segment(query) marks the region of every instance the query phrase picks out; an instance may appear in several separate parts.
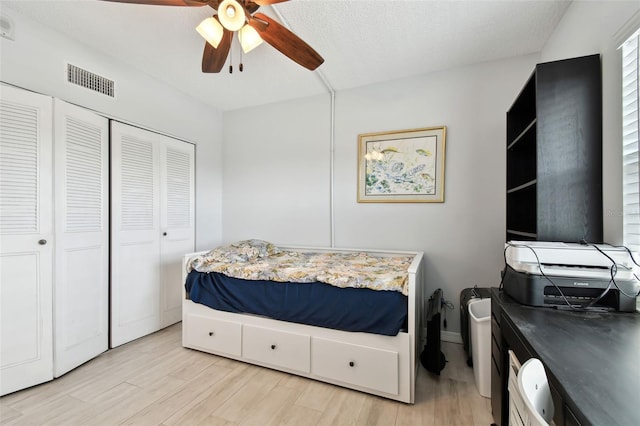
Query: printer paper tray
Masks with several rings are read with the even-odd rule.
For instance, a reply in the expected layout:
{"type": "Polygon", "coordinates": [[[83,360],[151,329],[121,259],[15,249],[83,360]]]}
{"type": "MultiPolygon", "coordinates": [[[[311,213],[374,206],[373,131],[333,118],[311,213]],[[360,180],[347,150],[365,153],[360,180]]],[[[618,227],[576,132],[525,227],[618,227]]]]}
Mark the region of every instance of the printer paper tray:
{"type": "MultiPolygon", "coordinates": [[[[611,270],[607,268],[596,268],[556,265],[550,265],[542,264],[542,274],[537,263],[510,261],[509,264],[514,270],[530,274],[539,275],[558,276],[580,278],[589,278],[600,279],[608,281],[611,279],[611,270]]],[[[615,276],[615,280],[629,280],[633,279],[632,271],[619,266],[615,276]]]]}

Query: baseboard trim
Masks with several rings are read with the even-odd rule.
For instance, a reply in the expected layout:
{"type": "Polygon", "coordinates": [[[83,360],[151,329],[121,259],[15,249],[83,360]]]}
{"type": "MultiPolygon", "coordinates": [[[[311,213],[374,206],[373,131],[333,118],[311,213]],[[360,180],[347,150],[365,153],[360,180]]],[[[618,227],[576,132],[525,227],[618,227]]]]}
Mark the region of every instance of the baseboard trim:
{"type": "Polygon", "coordinates": [[[442,330],[441,333],[441,340],[447,342],[459,344],[463,344],[462,338],[460,333],[446,331],[442,330]]]}
{"type": "MultiPolygon", "coordinates": [[[[451,332],[443,330],[441,330],[440,335],[440,340],[442,341],[459,344],[463,344],[462,338],[460,333],[456,332],[451,332]]],[[[426,328],[424,328],[423,331],[423,336],[427,336],[426,328]]],[[[422,345],[427,340],[423,338],[422,341],[423,339],[422,345]]]]}

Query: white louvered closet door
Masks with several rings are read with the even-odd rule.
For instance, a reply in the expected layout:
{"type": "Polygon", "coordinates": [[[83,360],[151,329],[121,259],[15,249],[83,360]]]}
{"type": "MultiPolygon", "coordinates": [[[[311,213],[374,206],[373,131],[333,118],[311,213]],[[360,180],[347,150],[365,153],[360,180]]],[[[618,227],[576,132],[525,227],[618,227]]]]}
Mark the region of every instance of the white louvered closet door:
{"type": "Polygon", "coordinates": [[[52,213],[52,98],[2,85],[0,89],[0,362],[0,394],[5,394],[50,380],[53,372],[52,339],[53,220],[52,213]]]}
{"type": "Polygon", "coordinates": [[[179,321],[181,317],[182,255],[194,251],[194,148],[191,144],[121,123],[113,122],[111,135],[112,141],[112,195],[111,202],[112,216],[111,347],[117,346],[179,321]]]}
{"type": "Polygon", "coordinates": [[[194,233],[194,145],[166,137],[161,137],[161,149],[160,153],[161,163],[161,228],[162,232],[161,245],[162,270],[161,275],[161,326],[165,327],[180,321],[182,316],[182,258],[185,254],[193,252],[195,248],[194,233]]]}
{"type": "Polygon", "coordinates": [[[112,230],[111,253],[111,347],[117,346],[158,330],[160,326],[160,219],[160,167],[159,156],[160,148],[153,133],[117,122],[111,122],[111,182],[112,186],[111,207],[112,230]]]}
{"type": "Polygon", "coordinates": [[[54,376],[58,377],[108,349],[109,256],[108,187],[108,120],[89,111],[56,99],[54,103],[55,207],[55,228],[54,335],[54,376]]]}

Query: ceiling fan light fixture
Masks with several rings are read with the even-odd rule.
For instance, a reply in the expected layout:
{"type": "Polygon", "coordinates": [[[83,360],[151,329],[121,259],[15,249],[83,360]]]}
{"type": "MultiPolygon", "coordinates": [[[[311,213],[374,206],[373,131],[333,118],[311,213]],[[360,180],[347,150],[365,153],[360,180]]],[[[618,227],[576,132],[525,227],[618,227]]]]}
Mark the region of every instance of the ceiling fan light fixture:
{"type": "Polygon", "coordinates": [[[245,54],[249,52],[261,44],[262,44],[263,40],[255,29],[249,25],[244,25],[238,34],[240,43],[245,54]]]}
{"type": "Polygon", "coordinates": [[[245,25],[245,14],[243,9],[236,0],[223,0],[217,8],[220,22],[227,30],[234,31],[240,30],[245,25]]]}
{"type": "Polygon", "coordinates": [[[209,17],[201,22],[196,28],[199,34],[210,44],[215,48],[217,48],[223,36],[224,30],[221,24],[213,17],[209,17]]]}

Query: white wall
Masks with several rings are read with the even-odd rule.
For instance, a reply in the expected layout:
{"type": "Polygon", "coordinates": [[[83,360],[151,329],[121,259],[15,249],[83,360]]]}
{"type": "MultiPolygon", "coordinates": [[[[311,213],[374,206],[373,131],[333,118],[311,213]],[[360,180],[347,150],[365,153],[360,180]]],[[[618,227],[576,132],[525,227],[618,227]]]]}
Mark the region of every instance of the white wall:
{"type": "Polygon", "coordinates": [[[308,98],[224,113],[224,128],[223,168],[224,174],[223,216],[223,238],[227,242],[250,238],[258,238],[285,245],[330,246],[330,145],[330,95],[322,95],[308,98]]]}
{"type": "Polygon", "coordinates": [[[7,8],[3,8],[3,13],[13,18],[16,34],[15,41],[0,38],[0,81],[58,98],[93,110],[113,118],[195,143],[197,155],[196,168],[196,245],[198,249],[204,249],[219,243],[221,239],[221,212],[220,201],[222,192],[221,169],[222,115],[220,111],[196,101],[173,88],[109,57],[99,54],[80,43],[47,28],[7,8]],[[115,81],[116,99],[111,98],[66,82],[66,63],[76,65],[115,81]]]}
{"type": "Polygon", "coordinates": [[[458,303],[460,290],[477,284],[481,287],[498,286],[503,265],[503,250],[505,238],[506,132],[506,112],[531,73],[538,57],[533,55],[471,66],[342,92],[337,95],[336,162],[336,246],[381,248],[424,251],[426,256],[427,286],[425,294],[430,294],[437,288],[442,288],[446,298],[454,302],[456,309],[447,313],[448,331],[460,331],[458,303]],[[447,125],[444,203],[372,204],[356,202],[357,136],[361,133],[439,126],[447,125]]]}
{"type": "MultiPolygon", "coordinates": [[[[473,285],[497,287],[503,263],[502,253],[505,235],[505,114],[533,69],[539,56],[531,55],[338,92],[336,96],[335,159],[335,247],[418,250],[426,252],[428,293],[441,286],[446,297],[455,303],[456,310],[448,312],[448,331],[459,331],[459,315],[457,306],[460,290],[473,285]],[[357,140],[360,133],[436,126],[447,125],[445,203],[373,204],[357,204],[357,140]]],[[[224,160],[223,236],[226,241],[253,237],[266,239],[275,243],[330,246],[330,115],[330,99],[329,95],[225,113],[224,160]]]]}
{"type": "MultiPolygon", "coordinates": [[[[622,159],[621,112],[621,53],[617,48],[620,44],[619,31],[632,16],[640,11],[640,2],[636,0],[630,1],[587,1],[579,0],[573,2],[566,12],[563,18],[541,52],[541,58],[543,62],[600,53],[602,66],[603,100],[603,197],[604,241],[614,244],[622,244],[622,176],[621,163],[622,159]]],[[[635,22],[640,23],[636,15],[635,22]]]]}

